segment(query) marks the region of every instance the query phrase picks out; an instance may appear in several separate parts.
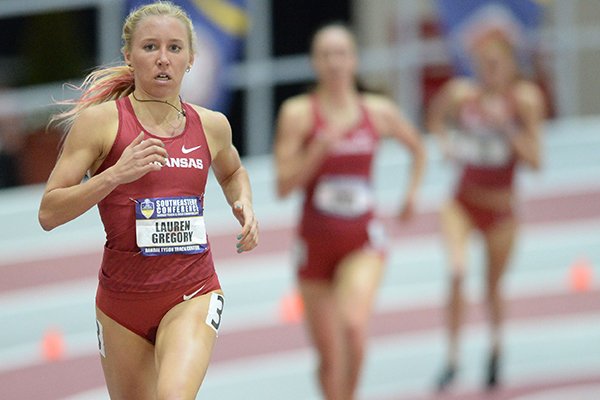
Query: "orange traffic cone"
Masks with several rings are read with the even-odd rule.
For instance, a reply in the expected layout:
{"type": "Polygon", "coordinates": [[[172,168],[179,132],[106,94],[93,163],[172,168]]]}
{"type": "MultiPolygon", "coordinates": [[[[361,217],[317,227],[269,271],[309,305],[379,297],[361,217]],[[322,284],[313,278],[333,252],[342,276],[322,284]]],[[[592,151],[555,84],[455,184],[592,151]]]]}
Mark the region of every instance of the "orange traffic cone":
{"type": "Polygon", "coordinates": [[[588,259],[584,258],[580,258],[573,263],[570,268],[570,281],[571,289],[576,292],[584,292],[590,290],[592,285],[593,275],[593,269],[591,264],[588,259]]]}
{"type": "Polygon", "coordinates": [[[64,357],[65,349],[65,344],[63,335],[61,331],[55,328],[49,328],[44,334],[41,345],[42,349],[42,355],[45,360],[50,362],[59,360],[64,357]]]}
{"type": "Polygon", "coordinates": [[[303,318],[304,312],[304,305],[301,297],[299,293],[294,289],[291,293],[284,295],[281,301],[280,310],[281,318],[284,323],[292,324],[301,322],[303,318]]]}

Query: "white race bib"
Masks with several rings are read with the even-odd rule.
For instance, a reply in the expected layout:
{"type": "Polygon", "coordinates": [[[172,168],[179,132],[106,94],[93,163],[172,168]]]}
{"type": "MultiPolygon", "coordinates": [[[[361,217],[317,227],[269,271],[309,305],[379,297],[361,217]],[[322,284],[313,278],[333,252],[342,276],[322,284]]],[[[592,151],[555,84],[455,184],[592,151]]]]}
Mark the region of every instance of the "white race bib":
{"type": "Polygon", "coordinates": [[[500,167],[509,163],[512,156],[512,151],[506,137],[499,133],[490,132],[486,134],[456,134],[453,140],[452,150],[456,157],[460,160],[473,165],[488,167],[500,167]]]}
{"type": "Polygon", "coordinates": [[[372,190],[367,181],[363,177],[345,176],[326,176],[320,180],[315,189],[313,200],[315,208],[322,213],[345,218],[356,218],[366,213],[372,209],[374,203],[372,190]]]}
{"type": "Polygon", "coordinates": [[[207,239],[201,199],[197,197],[184,197],[150,198],[136,200],[136,242],[144,256],[153,256],[173,254],[194,254],[206,251],[207,245],[207,239]]]}

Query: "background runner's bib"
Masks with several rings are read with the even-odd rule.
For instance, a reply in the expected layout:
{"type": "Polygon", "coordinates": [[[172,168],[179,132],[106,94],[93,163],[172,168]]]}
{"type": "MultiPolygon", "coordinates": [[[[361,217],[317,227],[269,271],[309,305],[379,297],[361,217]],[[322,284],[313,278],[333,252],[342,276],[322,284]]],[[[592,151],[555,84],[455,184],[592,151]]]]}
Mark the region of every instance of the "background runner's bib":
{"type": "Polygon", "coordinates": [[[512,156],[512,151],[507,140],[502,134],[490,131],[483,134],[461,133],[455,133],[453,140],[452,151],[457,158],[462,161],[472,165],[492,167],[497,167],[505,165],[509,162],[512,156]]]}
{"type": "Polygon", "coordinates": [[[200,197],[186,197],[149,198],[136,200],[136,242],[143,255],[149,256],[175,254],[193,254],[205,252],[207,245],[207,238],[202,206],[200,197]]]}
{"type": "Polygon", "coordinates": [[[373,206],[373,193],[365,178],[360,177],[338,176],[325,176],[318,183],[315,190],[313,199],[315,208],[322,213],[347,218],[355,218],[363,215],[371,210],[373,206]]]}

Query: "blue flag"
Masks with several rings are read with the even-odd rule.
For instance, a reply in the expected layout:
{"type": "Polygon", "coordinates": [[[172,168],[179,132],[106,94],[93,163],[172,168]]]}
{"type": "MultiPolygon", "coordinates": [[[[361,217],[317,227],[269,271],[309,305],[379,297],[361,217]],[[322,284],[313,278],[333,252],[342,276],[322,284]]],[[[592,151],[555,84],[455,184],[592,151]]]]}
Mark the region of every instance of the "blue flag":
{"type": "Polygon", "coordinates": [[[531,49],[537,38],[537,30],[541,20],[542,10],[540,5],[531,0],[436,0],[440,19],[449,47],[457,74],[472,76],[474,72],[468,56],[468,47],[472,40],[479,34],[488,29],[498,29],[505,33],[512,43],[516,45],[517,54],[524,67],[530,64],[531,49]]]}
{"type": "MultiPolygon", "coordinates": [[[[246,0],[172,0],[173,3],[183,8],[191,18],[196,32],[196,55],[193,67],[186,75],[182,84],[181,93],[184,101],[194,103],[215,110],[226,111],[229,101],[229,95],[225,81],[227,68],[230,64],[238,59],[248,23],[246,0]]],[[[130,12],[135,7],[154,2],[151,0],[129,0],[127,5],[130,12]]]]}

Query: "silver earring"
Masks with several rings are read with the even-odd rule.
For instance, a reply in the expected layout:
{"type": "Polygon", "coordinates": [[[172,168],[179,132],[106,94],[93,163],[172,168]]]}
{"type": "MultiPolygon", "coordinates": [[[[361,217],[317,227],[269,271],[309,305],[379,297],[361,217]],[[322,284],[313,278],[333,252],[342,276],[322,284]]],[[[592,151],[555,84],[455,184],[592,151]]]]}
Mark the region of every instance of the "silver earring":
{"type": "Polygon", "coordinates": [[[188,66],[185,71],[186,72],[190,72],[191,68],[191,66],[188,66]]]}

